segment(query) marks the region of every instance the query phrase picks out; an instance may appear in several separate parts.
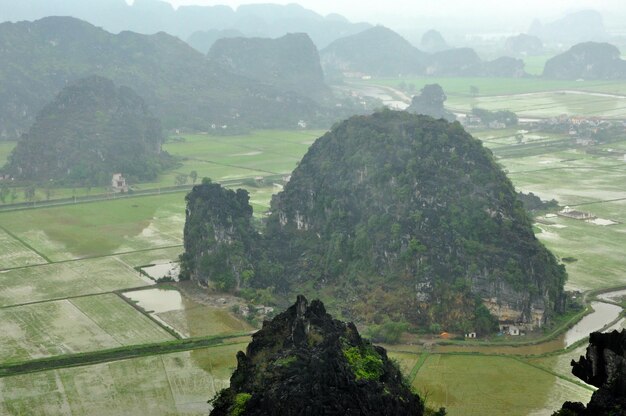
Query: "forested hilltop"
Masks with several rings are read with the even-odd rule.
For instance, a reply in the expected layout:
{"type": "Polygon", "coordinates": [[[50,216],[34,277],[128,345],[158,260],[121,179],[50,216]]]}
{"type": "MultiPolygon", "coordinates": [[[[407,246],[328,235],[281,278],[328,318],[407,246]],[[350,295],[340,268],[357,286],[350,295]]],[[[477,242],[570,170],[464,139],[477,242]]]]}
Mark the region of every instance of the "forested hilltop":
{"type": "Polygon", "coordinates": [[[161,32],[154,35],[142,35],[127,31],[115,35],[77,19],[65,17],[49,17],[34,22],[0,23],[0,91],[0,138],[17,138],[31,125],[37,113],[66,85],[86,76],[97,75],[108,77],[119,85],[130,86],[145,99],[149,107],[162,121],[165,128],[207,131],[213,127],[229,131],[248,128],[297,127],[299,120],[306,120],[311,127],[318,123],[326,127],[339,116],[335,107],[324,107],[309,97],[227,71],[179,39],[161,32]]]}
{"type": "Polygon", "coordinates": [[[19,141],[3,171],[19,180],[47,181],[52,180],[87,186],[110,184],[112,174],[119,172],[134,180],[148,180],[156,178],[158,172],[172,163],[171,158],[160,150],[163,140],[160,122],[148,110],[142,98],[128,87],[116,87],[110,79],[95,76],[89,77],[63,89],[54,100],[39,113],[33,126],[19,141]]]}
{"type": "Polygon", "coordinates": [[[272,287],[279,295],[298,291],[322,294],[327,299],[340,299],[336,306],[348,316],[378,323],[386,316],[416,324],[440,326],[449,330],[492,331],[494,323],[489,311],[500,319],[540,326],[562,307],[565,270],[534,236],[529,219],[511,184],[488,150],[463,130],[460,124],[407,113],[386,110],[370,116],[356,116],[337,125],[311,146],[282,192],[274,196],[263,234],[252,233],[251,214],[245,191],[226,191],[211,182],[195,187],[188,198],[184,264],[189,277],[227,289],[272,287]],[[237,210],[230,210],[228,201],[237,199],[237,210]]]}

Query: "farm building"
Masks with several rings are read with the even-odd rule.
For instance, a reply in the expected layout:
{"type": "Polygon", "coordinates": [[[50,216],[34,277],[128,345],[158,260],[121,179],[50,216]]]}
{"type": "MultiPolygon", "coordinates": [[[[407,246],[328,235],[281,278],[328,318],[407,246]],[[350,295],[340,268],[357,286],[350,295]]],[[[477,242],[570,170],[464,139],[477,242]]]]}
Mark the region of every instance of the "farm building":
{"type": "Polygon", "coordinates": [[[126,182],[126,180],[122,175],[121,173],[115,173],[112,177],[111,186],[113,191],[116,192],[127,192],[128,190],[128,186],[126,182]]]}
{"type": "Polygon", "coordinates": [[[593,215],[593,214],[585,212],[579,211],[574,210],[568,206],[566,206],[563,210],[558,212],[557,215],[573,219],[582,220],[589,220],[597,218],[593,215]]]}

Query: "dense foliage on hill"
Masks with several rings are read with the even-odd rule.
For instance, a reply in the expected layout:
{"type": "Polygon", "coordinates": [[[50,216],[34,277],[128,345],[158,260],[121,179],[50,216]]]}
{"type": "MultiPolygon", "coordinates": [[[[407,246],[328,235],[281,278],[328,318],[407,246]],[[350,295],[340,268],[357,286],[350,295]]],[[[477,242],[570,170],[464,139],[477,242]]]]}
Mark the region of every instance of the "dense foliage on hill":
{"type": "Polygon", "coordinates": [[[330,96],[330,89],[324,84],[324,75],[321,67],[319,53],[310,38],[305,33],[287,34],[279,39],[257,38],[231,38],[218,40],[212,47],[208,54],[208,59],[228,71],[264,83],[276,86],[285,91],[291,91],[306,96],[322,100],[330,96]]]}
{"type": "Polygon", "coordinates": [[[112,174],[119,172],[132,180],[152,180],[165,167],[172,163],[167,154],[160,151],[163,140],[160,123],[148,110],[142,98],[128,87],[117,87],[108,79],[94,76],[79,81],[75,84],[64,88],[55,99],[40,112],[28,133],[23,135],[10,156],[7,165],[3,170],[18,179],[41,181],[55,180],[64,183],[75,183],[85,185],[102,185],[110,183],[112,174]]]}
{"type": "Polygon", "coordinates": [[[343,72],[349,75],[360,74],[375,76],[420,75],[445,76],[475,76],[520,77],[526,75],[523,69],[524,65],[522,61],[511,58],[505,60],[483,61],[472,48],[459,48],[440,50],[433,53],[426,53],[416,48],[400,35],[382,26],[377,26],[357,34],[338,39],[320,52],[324,68],[327,73],[343,72]]]}
{"type": "Polygon", "coordinates": [[[185,253],[181,256],[182,264],[181,276],[186,277],[194,276],[203,280],[210,276],[213,283],[221,290],[231,290],[249,284],[254,272],[253,257],[255,248],[256,232],[251,224],[252,212],[247,191],[240,189],[236,191],[227,190],[205,178],[202,183],[194,188],[186,197],[187,207],[184,231],[185,239],[185,253]]]}
{"type": "MultiPolygon", "coordinates": [[[[510,182],[487,150],[456,123],[387,110],[367,117],[354,117],[337,125],[312,145],[282,192],[274,196],[264,232],[259,237],[259,251],[253,254],[254,277],[248,282],[251,287],[273,287],[279,293],[310,291],[349,301],[340,306],[348,316],[379,323],[386,316],[422,325],[438,324],[449,330],[492,331],[494,323],[481,301],[491,299],[517,313],[519,321],[536,323],[534,319],[547,319],[563,306],[563,286],[566,276],[564,269],[534,236],[529,219],[510,182]],[[545,310],[545,316],[538,318],[532,312],[545,310]]],[[[208,280],[210,276],[194,275],[195,280],[208,280]]]]}
{"type": "Polygon", "coordinates": [[[212,402],[214,406],[211,416],[237,416],[340,415],[355,415],[419,416],[425,413],[422,401],[403,380],[400,370],[387,356],[385,349],[374,345],[361,338],[354,324],[341,322],[332,318],[318,299],[310,303],[302,296],[298,296],[297,302],[284,312],[264,324],[262,329],[254,334],[245,354],[241,351],[237,355],[237,368],[231,378],[230,387],[221,391],[212,402]]]}
{"type": "Polygon", "coordinates": [[[491,111],[484,109],[473,107],[471,113],[472,115],[481,119],[482,123],[488,125],[493,122],[501,123],[505,125],[505,127],[512,127],[518,125],[518,116],[513,112],[506,110],[495,111],[491,111]]]}
{"type": "Polygon", "coordinates": [[[184,128],[206,131],[213,125],[233,128],[296,127],[299,120],[304,119],[311,125],[318,123],[327,126],[337,117],[335,109],[325,109],[310,98],[228,72],[179,39],[163,33],[147,36],[125,31],[115,35],[73,18],[51,17],[34,22],[6,23],[0,25],[0,103],[0,137],[16,138],[31,125],[37,112],[46,104],[67,84],[88,75],[100,75],[112,79],[116,84],[130,86],[145,99],[150,108],[162,121],[165,128],[184,128]]]}
{"type": "Polygon", "coordinates": [[[618,48],[608,43],[586,42],[575,45],[567,51],[548,60],[545,65],[543,73],[543,77],[554,79],[584,79],[588,80],[607,79],[626,79],[626,61],[621,59],[621,54],[618,48]]]}

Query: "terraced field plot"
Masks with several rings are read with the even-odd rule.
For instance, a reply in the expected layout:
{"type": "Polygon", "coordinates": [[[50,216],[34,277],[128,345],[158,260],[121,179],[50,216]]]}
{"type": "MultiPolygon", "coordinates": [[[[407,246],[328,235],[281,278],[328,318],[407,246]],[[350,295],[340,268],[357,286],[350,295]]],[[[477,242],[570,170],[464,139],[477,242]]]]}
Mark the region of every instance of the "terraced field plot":
{"type": "Polygon", "coordinates": [[[11,236],[0,228],[0,270],[4,269],[48,263],[45,259],[22,243],[11,236]]]}
{"type": "Polygon", "coordinates": [[[158,288],[123,293],[124,296],[136,303],[140,307],[184,337],[194,337],[245,333],[253,329],[250,325],[234,317],[227,310],[197,303],[182,296],[180,292],[174,289],[166,290],[158,288]]]}
{"type": "Polygon", "coordinates": [[[215,393],[228,385],[230,376],[236,365],[235,353],[245,348],[245,344],[234,344],[200,350],[140,358],[10,377],[0,379],[0,414],[13,416],[22,415],[63,415],[82,416],[93,415],[96,408],[98,416],[123,416],[132,415],[171,416],[175,415],[206,416],[210,410],[207,400],[213,397],[215,393]]]}
{"type": "Polygon", "coordinates": [[[140,276],[139,272],[132,269],[129,264],[121,261],[115,257],[91,259],[43,265],[0,272],[0,308],[13,305],[99,293],[110,292],[116,290],[145,286],[151,284],[140,276]]]}
{"type": "Polygon", "coordinates": [[[566,381],[546,372],[511,358],[463,355],[430,355],[419,371],[413,385],[426,401],[427,405],[434,408],[446,407],[449,415],[485,416],[516,415],[549,415],[561,406],[565,400],[588,402],[592,391],[566,381]]]}
{"type": "Polygon", "coordinates": [[[92,351],[128,345],[171,340],[172,336],[114,294],[40,303],[0,309],[0,362],[16,361],[74,353],[92,351]]]}
{"type": "Polygon", "coordinates": [[[463,97],[450,97],[447,106],[456,111],[469,112],[473,106],[491,110],[507,110],[515,112],[519,117],[536,117],[545,118],[557,116],[561,114],[593,116],[599,116],[609,118],[626,118],[626,96],[622,96],[571,90],[562,90],[553,92],[543,92],[488,96],[471,98],[463,97]]]}
{"type": "Polygon", "coordinates": [[[182,228],[184,221],[184,193],[88,203],[24,211],[0,213],[0,224],[31,246],[54,261],[65,260],[124,252],[172,246],[182,244],[182,228]]]}

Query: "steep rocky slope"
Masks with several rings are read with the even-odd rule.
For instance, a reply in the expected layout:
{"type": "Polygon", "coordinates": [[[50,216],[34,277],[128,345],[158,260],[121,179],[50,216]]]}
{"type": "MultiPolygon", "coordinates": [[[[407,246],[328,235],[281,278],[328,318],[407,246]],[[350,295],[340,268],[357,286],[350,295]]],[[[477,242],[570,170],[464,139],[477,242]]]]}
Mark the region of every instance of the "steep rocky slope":
{"type": "Polygon", "coordinates": [[[295,304],[269,322],[264,322],[263,328],[255,334],[245,353],[239,352],[237,356],[237,368],[231,378],[230,387],[222,391],[213,403],[214,408],[210,416],[292,416],[342,415],[355,416],[364,415],[418,416],[423,414],[423,405],[420,398],[404,383],[400,371],[388,358],[385,350],[362,339],[354,325],[332,319],[320,301],[314,300],[310,305],[304,296],[299,296],[295,304]]]}

